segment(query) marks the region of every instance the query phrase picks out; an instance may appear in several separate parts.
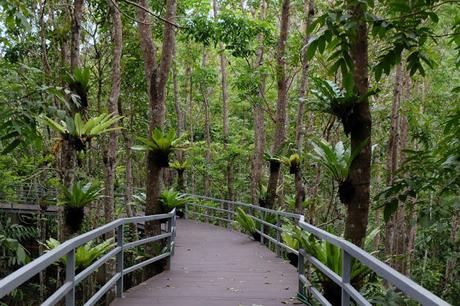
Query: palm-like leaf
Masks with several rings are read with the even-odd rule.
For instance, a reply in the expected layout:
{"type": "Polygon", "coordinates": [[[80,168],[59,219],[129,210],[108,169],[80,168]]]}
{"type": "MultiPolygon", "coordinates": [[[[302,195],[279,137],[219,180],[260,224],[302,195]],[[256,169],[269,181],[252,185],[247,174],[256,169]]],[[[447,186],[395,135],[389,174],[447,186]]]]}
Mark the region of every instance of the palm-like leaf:
{"type": "Polygon", "coordinates": [[[336,112],[337,108],[341,105],[345,105],[353,102],[355,98],[354,96],[349,94],[345,91],[341,89],[333,82],[316,77],[311,77],[314,84],[314,89],[311,90],[313,94],[317,99],[310,104],[310,108],[313,110],[332,114],[337,115],[336,112]]]}
{"type": "Polygon", "coordinates": [[[181,194],[178,192],[171,189],[170,190],[166,190],[161,193],[159,199],[162,204],[169,208],[173,208],[175,207],[179,208],[184,206],[188,199],[186,195],[181,194]]]}
{"type": "Polygon", "coordinates": [[[349,165],[351,164],[351,156],[349,150],[345,149],[343,143],[339,142],[334,146],[331,145],[324,140],[321,139],[311,143],[313,147],[313,154],[310,154],[311,157],[325,167],[330,175],[333,179],[339,182],[345,181],[348,176],[349,165]]]}
{"type": "Polygon", "coordinates": [[[344,127],[344,130],[347,135],[351,132],[353,119],[352,117],[354,105],[358,104],[370,96],[375,94],[379,91],[375,89],[371,89],[361,96],[352,88],[342,89],[333,82],[316,77],[311,77],[315,88],[311,91],[317,99],[310,102],[309,105],[310,110],[328,113],[337,116],[341,121],[344,127]]]}
{"type": "Polygon", "coordinates": [[[362,142],[351,154],[349,149],[344,146],[343,142],[339,142],[334,146],[328,143],[327,141],[321,139],[316,141],[312,141],[311,143],[313,147],[313,154],[310,154],[310,157],[317,161],[326,168],[331,177],[335,180],[340,183],[344,182],[347,179],[350,167],[353,161],[359,153],[364,148],[367,143],[367,141],[362,142]]]}
{"type": "Polygon", "coordinates": [[[16,239],[14,239],[3,234],[0,234],[0,249],[4,258],[8,258],[7,265],[22,265],[28,263],[30,260],[29,253],[23,245],[16,239]],[[8,253],[15,254],[10,257],[9,258],[8,253]]]}
{"type": "Polygon", "coordinates": [[[185,161],[181,163],[181,162],[177,160],[172,163],[170,163],[169,167],[177,171],[185,171],[188,167],[188,163],[189,162],[185,161]]]}
{"type": "Polygon", "coordinates": [[[73,74],[72,76],[71,74],[71,80],[76,83],[77,83],[86,91],[87,91],[89,87],[90,75],[90,69],[85,67],[86,68],[78,68],[74,69],[73,74]]]}
{"type": "MultiPolygon", "coordinates": [[[[311,234],[303,230],[297,226],[291,223],[288,223],[282,226],[283,231],[282,234],[283,242],[287,243],[287,245],[297,250],[300,247],[304,249],[308,254],[316,258],[338,275],[341,275],[342,267],[342,252],[339,248],[325,240],[319,240],[311,234]]],[[[352,279],[370,272],[368,268],[357,261],[352,261],[351,276],[352,279]]],[[[366,236],[365,243],[365,248],[368,248],[379,231],[378,229],[375,229],[366,236]]],[[[318,278],[323,282],[331,281],[321,273],[318,273],[318,278]]]]}
{"type": "Polygon", "coordinates": [[[80,182],[77,182],[68,188],[63,188],[63,196],[59,204],[69,207],[79,208],[84,207],[92,202],[97,200],[103,197],[102,190],[103,192],[103,188],[100,188],[96,185],[94,185],[90,182],[84,185],[80,182]]]}
{"type": "Polygon", "coordinates": [[[119,121],[122,117],[114,114],[108,114],[104,113],[96,117],[91,118],[85,122],[82,119],[80,114],[76,113],[74,117],[75,118],[67,117],[65,121],[61,120],[59,123],[43,115],[44,122],[51,128],[63,135],[68,135],[81,138],[92,138],[111,131],[120,129],[120,127],[110,127],[119,121]]]}
{"type": "MultiPolygon", "coordinates": [[[[93,262],[106,253],[115,246],[113,237],[101,243],[95,245],[93,241],[91,241],[77,248],[75,255],[75,268],[80,271],[92,264],[93,262]]],[[[51,250],[59,246],[61,243],[57,240],[53,238],[49,238],[43,245],[49,250],[51,250]]],[[[59,259],[60,264],[65,265],[68,257],[63,257],[59,259]]]]}
{"type": "Polygon", "coordinates": [[[160,128],[155,128],[150,138],[138,137],[137,139],[143,144],[137,145],[132,147],[133,150],[146,151],[150,151],[155,155],[156,159],[157,165],[161,167],[169,167],[169,155],[177,150],[182,150],[188,147],[189,143],[186,141],[187,135],[183,134],[176,138],[176,134],[174,130],[170,130],[164,133],[160,128]]]}
{"type": "Polygon", "coordinates": [[[248,234],[252,234],[256,233],[256,225],[253,219],[247,214],[239,207],[236,210],[235,221],[242,231],[248,234]]]}

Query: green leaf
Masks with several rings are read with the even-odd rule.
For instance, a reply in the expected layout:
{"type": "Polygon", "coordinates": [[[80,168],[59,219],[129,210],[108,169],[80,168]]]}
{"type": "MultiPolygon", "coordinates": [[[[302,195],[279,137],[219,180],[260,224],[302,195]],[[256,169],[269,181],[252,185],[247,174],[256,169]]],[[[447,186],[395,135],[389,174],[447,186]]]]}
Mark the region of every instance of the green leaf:
{"type": "Polygon", "coordinates": [[[347,74],[343,75],[343,82],[344,88],[345,88],[347,92],[352,92],[354,88],[354,81],[352,73],[345,73],[347,74]]]}
{"type": "Polygon", "coordinates": [[[2,154],[7,154],[14,150],[21,142],[22,141],[18,138],[16,138],[3,149],[2,154]]]}
{"type": "Polygon", "coordinates": [[[397,200],[399,199],[392,199],[390,202],[386,203],[385,207],[384,208],[384,221],[387,222],[390,220],[391,216],[395,213],[398,208],[399,201],[397,200]]]}
{"type": "Polygon", "coordinates": [[[438,15],[434,12],[428,12],[428,15],[431,20],[435,23],[438,23],[439,19],[438,15]]]}
{"type": "Polygon", "coordinates": [[[317,48],[318,44],[318,42],[316,38],[315,38],[311,40],[310,41],[308,45],[306,55],[308,60],[311,60],[313,58],[317,48]]]}

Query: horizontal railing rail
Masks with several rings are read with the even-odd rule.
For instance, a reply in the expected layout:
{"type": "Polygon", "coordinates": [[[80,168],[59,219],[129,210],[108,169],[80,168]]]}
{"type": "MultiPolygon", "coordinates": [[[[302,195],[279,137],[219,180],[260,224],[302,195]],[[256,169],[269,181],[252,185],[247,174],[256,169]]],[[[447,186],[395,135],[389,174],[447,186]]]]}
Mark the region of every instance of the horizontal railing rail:
{"type": "Polygon", "coordinates": [[[235,213],[234,212],[235,207],[246,207],[251,218],[261,225],[256,231],[261,237],[260,243],[265,244],[265,240],[275,245],[276,255],[281,256],[283,250],[298,255],[298,279],[299,285],[298,292],[300,296],[307,297],[307,290],[309,295],[322,305],[332,305],[324,296],[319,289],[314,287],[311,280],[306,277],[312,273],[306,273],[306,262],[313,266],[341,288],[341,306],[349,306],[352,300],[358,305],[363,305],[367,306],[372,304],[351,284],[351,273],[352,259],[356,260],[409,297],[423,305],[430,306],[446,306],[451,305],[378,259],[352,243],[305,222],[304,216],[297,214],[265,208],[258,206],[241,202],[225,200],[190,194],[186,194],[196,202],[188,201],[185,206],[185,217],[192,218],[196,216],[202,217],[206,220],[212,219],[226,222],[227,228],[231,228],[235,213]],[[338,275],[319,260],[302,249],[295,250],[283,243],[281,238],[283,218],[289,220],[305,231],[319,239],[326,241],[339,248],[342,253],[342,274],[338,275]],[[218,207],[214,207],[208,204],[201,204],[201,201],[205,201],[222,204],[218,207]],[[276,218],[275,224],[266,221],[269,214],[276,218]],[[274,229],[275,237],[269,235],[268,229],[274,229]],[[253,215],[256,210],[260,216],[253,215]],[[201,211],[196,211],[197,207],[201,211]]]}
{"type": "Polygon", "coordinates": [[[105,263],[115,257],[115,275],[92,296],[84,305],[86,306],[95,305],[99,299],[113,287],[116,286],[116,293],[117,297],[122,297],[123,291],[123,276],[136,270],[167,257],[169,268],[171,259],[174,254],[176,231],[176,211],[174,208],[171,212],[163,214],[118,219],[112,222],[66,241],[59,246],[49,251],[43,255],[0,280],[0,298],[4,297],[39,273],[58,261],[61,257],[66,257],[65,278],[63,285],[44,301],[41,305],[55,305],[65,297],[65,306],[75,306],[75,290],[76,286],[105,263]],[[82,271],[76,275],[75,272],[75,255],[76,249],[84,244],[109,232],[116,230],[116,247],[98,259],[82,271]],[[167,250],[163,253],[155,257],[146,260],[130,267],[124,267],[124,250],[162,239],[168,239],[167,250]],[[124,237],[123,226],[127,224],[154,221],[163,221],[166,220],[168,225],[166,232],[155,236],[124,244],[124,237]]]}

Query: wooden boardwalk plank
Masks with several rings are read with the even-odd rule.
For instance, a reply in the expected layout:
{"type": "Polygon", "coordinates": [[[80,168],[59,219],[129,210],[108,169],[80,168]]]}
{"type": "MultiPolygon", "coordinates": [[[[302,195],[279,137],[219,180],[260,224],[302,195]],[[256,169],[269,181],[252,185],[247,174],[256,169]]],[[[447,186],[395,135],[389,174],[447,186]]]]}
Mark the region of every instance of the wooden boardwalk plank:
{"type": "Polygon", "coordinates": [[[247,306],[260,305],[266,306],[291,305],[295,303],[294,297],[297,291],[297,273],[295,267],[279,258],[262,245],[237,232],[231,232],[218,227],[187,220],[178,220],[176,244],[176,253],[173,258],[171,270],[163,273],[125,292],[125,298],[113,301],[112,306],[168,305],[173,306],[234,306],[243,305],[247,306]]]}

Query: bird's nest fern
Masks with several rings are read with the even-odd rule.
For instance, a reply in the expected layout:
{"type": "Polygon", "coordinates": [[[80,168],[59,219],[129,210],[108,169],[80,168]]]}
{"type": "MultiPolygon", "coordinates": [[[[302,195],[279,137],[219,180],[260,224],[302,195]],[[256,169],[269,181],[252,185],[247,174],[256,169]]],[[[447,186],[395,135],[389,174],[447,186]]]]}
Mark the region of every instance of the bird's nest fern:
{"type": "MultiPolygon", "coordinates": [[[[122,117],[117,115],[104,113],[98,116],[90,118],[86,121],[83,120],[80,113],[76,113],[73,118],[68,116],[63,120],[56,121],[46,116],[41,117],[43,122],[51,128],[60,134],[61,138],[57,143],[60,144],[61,141],[68,141],[76,151],[85,151],[87,145],[91,140],[93,138],[108,132],[121,129],[120,127],[114,126],[122,117]]],[[[61,146],[57,146],[58,149],[61,146]]]]}
{"type": "Polygon", "coordinates": [[[159,128],[155,128],[151,136],[147,138],[141,137],[136,138],[142,143],[131,148],[134,150],[149,151],[153,154],[155,163],[159,168],[165,168],[169,166],[169,155],[177,150],[183,150],[189,147],[189,143],[186,141],[187,135],[183,134],[177,138],[175,131],[171,129],[170,131],[164,132],[159,128]]]}
{"type": "Polygon", "coordinates": [[[322,79],[318,77],[312,77],[314,87],[311,91],[316,98],[316,100],[310,101],[309,106],[310,110],[315,111],[332,114],[340,119],[343,125],[345,132],[348,136],[353,129],[354,119],[353,121],[353,116],[355,109],[355,105],[359,104],[369,97],[378,93],[378,90],[374,89],[369,90],[366,94],[360,95],[354,90],[349,90],[343,89],[331,81],[322,79]]]}

